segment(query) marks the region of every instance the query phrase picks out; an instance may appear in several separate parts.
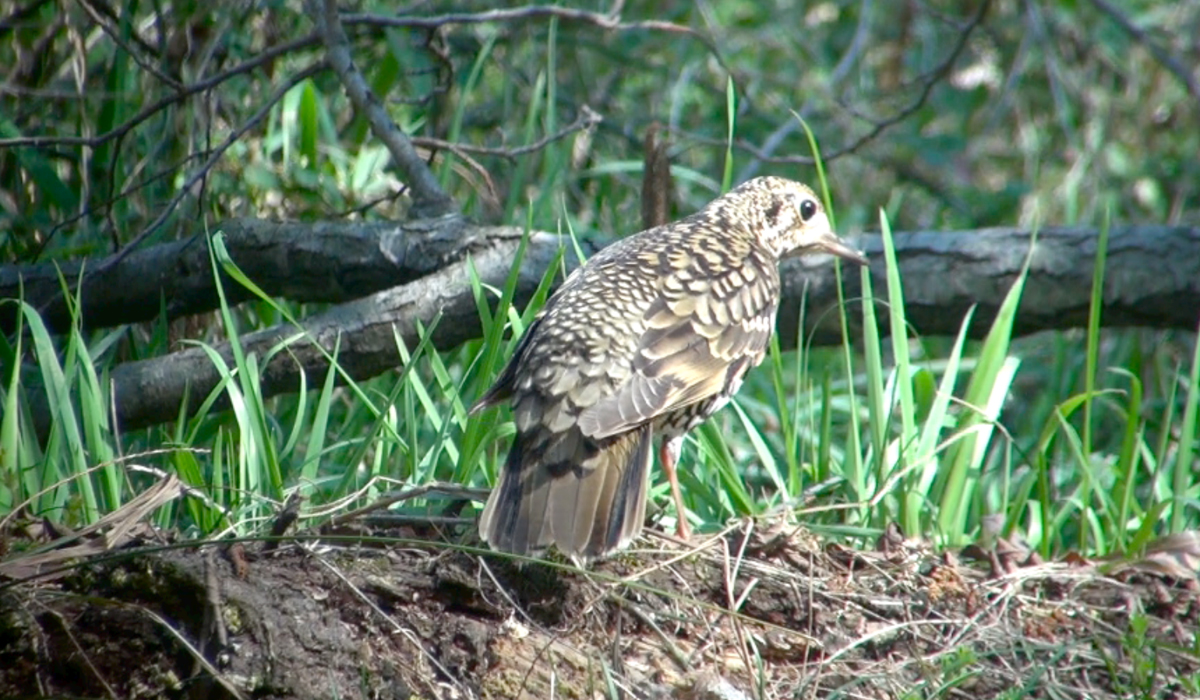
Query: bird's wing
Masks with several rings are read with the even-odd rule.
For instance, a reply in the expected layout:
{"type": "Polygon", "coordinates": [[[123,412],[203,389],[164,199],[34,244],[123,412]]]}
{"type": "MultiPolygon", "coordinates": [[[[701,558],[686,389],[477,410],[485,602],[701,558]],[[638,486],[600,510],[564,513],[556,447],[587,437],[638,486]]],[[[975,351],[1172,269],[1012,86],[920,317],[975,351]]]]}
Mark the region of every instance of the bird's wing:
{"type": "Polygon", "coordinates": [[[778,275],[773,268],[750,273],[740,268],[735,274],[707,279],[678,279],[678,274],[664,281],[662,295],[651,304],[644,317],[646,329],[639,340],[629,376],[613,392],[584,410],[578,417],[578,426],[585,435],[598,439],[620,434],[648,421],[719,394],[744,371],[761,360],[772,331],[777,300],[778,275]]]}

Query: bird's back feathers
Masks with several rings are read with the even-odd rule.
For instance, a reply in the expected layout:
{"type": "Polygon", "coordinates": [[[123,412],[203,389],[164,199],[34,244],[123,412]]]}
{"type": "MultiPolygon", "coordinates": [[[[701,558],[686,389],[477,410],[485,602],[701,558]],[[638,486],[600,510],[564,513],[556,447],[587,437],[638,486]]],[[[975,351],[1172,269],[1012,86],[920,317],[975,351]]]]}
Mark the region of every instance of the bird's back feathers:
{"type": "MultiPolygon", "coordinates": [[[[675,438],[721,406],[738,387],[745,372],[762,360],[772,331],[780,287],[777,264],[784,237],[801,235],[787,227],[800,226],[820,208],[810,190],[794,182],[762,177],[726,195],[690,217],[631,236],[604,249],[568,277],[531,324],[497,381],[472,409],[472,413],[509,399],[517,433],[497,484],[485,508],[480,525],[481,536],[494,548],[520,554],[536,553],[553,544],[567,554],[589,559],[627,544],[641,529],[654,432],[675,438]]],[[[822,212],[810,233],[815,241],[837,241],[822,212]]]]}

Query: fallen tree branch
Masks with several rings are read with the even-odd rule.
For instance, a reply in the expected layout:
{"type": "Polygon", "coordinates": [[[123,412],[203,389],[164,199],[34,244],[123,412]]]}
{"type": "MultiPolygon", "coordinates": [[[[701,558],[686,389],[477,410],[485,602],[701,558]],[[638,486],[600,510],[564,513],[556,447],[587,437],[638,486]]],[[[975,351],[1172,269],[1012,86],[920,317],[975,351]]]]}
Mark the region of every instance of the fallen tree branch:
{"type": "MultiPolygon", "coordinates": [[[[913,333],[924,336],[951,336],[957,334],[964,316],[973,305],[976,309],[969,336],[978,339],[987,333],[1004,298],[1029,255],[1029,271],[1013,330],[1018,336],[1042,331],[1081,328],[1087,326],[1098,231],[1087,227],[1051,227],[1038,232],[1031,253],[1032,232],[1018,228],[994,228],[952,232],[896,232],[895,246],[903,287],[906,316],[913,333]]],[[[1149,225],[1141,226],[1115,226],[1110,230],[1101,321],[1104,327],[1139,327],[1195,331],[1200,317],[1200,227],[1149,225]]],[[[837,301],[832,272],[803,274],[804,260],[785,262],[783,297],[777,321],[783,347],[794,347],[801,301],[808,286],[806,318],[837,301]]],[[[872,237],[858,242],[871,259],[872,286],[877,299],[887,299],[885,271],[880,238],[872,237]]],[[[804,338],[815,346],[842,342],[835,317],[819,322],[805,318],[804,338]]],[[[853,305],[861,292],[858,272],[847,276],[846,296],[853,305]]],[[[851,309],[851,325],[858,324],[861,315],[851,309]]],[[[878,314],[880,323],[887,324],[886,314],[878,314]]]]}
{"type": "MultiPolygon", "coordinates": [[[[431,341],[434,348],[452,348],[480,335],[480,322],[470,282],[471,264],[485,284],[502,286],[515,258],[522,234],[521,228],[490,229],[491,245],[472,255],[470,260],[459,260],[419,280],[331,308],[304,321],[304,333],[291,325],[277,326],[240,337],[243,350],[264,359],[277,345],[286,344],[286,349],[277,353],[262,367],[261,386],[264,397],[298,390],[301,372],[312,385],[319,385],[330,366],[325,355],[336,353],[338,364],[347,377],[357,380],[373,377],[400,364],[395,337],[400,336],[411,349],[420,341],[420,330],[433,324],[431,341]]],[[[181,400],[187,395],[189,413],[196,409],[222,377],[203,349],[191,348],[165,356],[116,366],[111,376],[117,422],[124,431],[155,424],[176,417],[181,400]]],[[[552,234],[536,234],[531,238],[522,264],[518,289],[518,303],[525,304],[564,242],[552,234]]],[[[226,362],[232,364],[232,351],[227,343],[216,348],[226,362]]]]}
{"type": "MultiPolygon", "coordinates": [[[[477,229],[457,214],[440,218],[397,223],[330,222],[302,223],[249,219],[233,219],[216,226],[233,261],[269,295],[300,302],[341,303],[420,278],[510,233],[508,228],[477,229]]],[[[60,273],[68,289],[80,292],[76,301],[84,328],[98,328],[155,320],[164,309],[168,321],[217,309],[218,297],[206,237],[199,235],[134,251],[116,265],[107,265],[107,260],[73,261],[22,266],[0,266],[0,298],[22,298],[39,311],[51,331],[65,332],[73,321],[69,307],[61,297],[60,273]]],[[[225,276],[221,281],[231,304],[248,300],[252,295],[225,276]]],[[[15,327],[16,309],[11,305],[0,306],[0,330],[10,334],[15,327]]]]}
{"type": "MultiPolygon", "coordinates": [[[[337,348],[339,364],[345,375],[360,381],[398,366],[397,335],[411,348],[420,341],[419,329],[439,320],[429,338],[433,348],[447,351],[483,334],[468,276],[472,265],[483,283],[501,287],[511,268],[522,233],[521,229],[480,227],[465,234],[475,242],[469,260],[460,258],[412,282],[334,307],[304,321],[304,333],[289,325],[247,334],[240,341],[245,351],[263,357],[286,340],[286,350],[275,353],[262,369],[263,396],[296,391],[303,372],[310,386],[318,385],[329,368],[326,354],[337,348]]],[[[969,307],[976,306],[970,337],[983,337],[1030,250],[1030,233],[1019,229],[990,229],[964,232],[896,233],[897,258],[903,280],[908,321],[919,335],[954,335],[969,307]]],[[[1130,226],[1111,230],[1104,298],[1103,325],[1195,329],[1200,312],[1200,227],[1130,226]]],[[[1088,228],[1054,228],[1039,232],[1016,325],[1018,334],[1086,325],[1097,233],[1088,228]]],[[[193,348],[162,357],[118,365],[111,373],[117,421],[127,431],[175,418],[185,394],[193,411],[221,378],[202,349],[193,348]]],[[[791,349],[799,338],[816,346],[842,342],[836,314],[827,313],[836,303],[835,277],[829,264],[794,259],[783,266],[784,290],[778,322],[782,346],[791,349]],[[802,304],[805,326],[797,333],[802,304]]],[[[523,307],[561,248],[572,249],[559,235],[534,232],[521,266],[514,303],[523,307]]],[[[871,273],[876,296],[885,298],[884,264],[878,237],[856,241],[872,258],[871,273]]],[[[859,276],[846,271],[846,295],[853,308],[861,294],[859,276]]],[[[228,344],[216,348],[229,363],[233,360],[228,344]]],[[[577,261],[567,254],[565,268],[571,269],[577,261]]],[[[851,307],[852,327],[861,315],[851,307]]],[[[590,254],[599,247],[593,242],[584,253],[590,254]]]]}
{"type": "MultiPolygon", "coordinates": [[[[442,218],[404,222],[345,222],[289,223],[252,219],[233,219],[217,227],[234,262],[269,295],[304,303],[344,303],[400,285],[430,283],[425,276],[497,246],[511,254],[520,229],[474,225],[454,214],[442,218]]],[[[991,317],[1029,249],[1030,232],[1019,229],[989,229],[972,231],[896,233],[896,247],[905,287],[908,315],[918,332],[928,335],[952,335],[968,306],[978,304],[985,320],[991,317]]],[[[1200,227],[1129,226],[1112,228],[1103,324],[1195,330],[1200,304],[1195,285],[1200,278],[1200,227]]],[[[205,239],[200,236],[138,250],[106,272],[86,275],[78,302],[85,329],[154,320],[164,307],[169,320],[216,309],[218,298],[205,239]]],[[[1089,228],[1054,228],[1041,232],[1018,324],[1018,333],[1083,326],[1086,319],[1097,231],[1089,228]]],[[[79,262],[0,267],[0,299],[20,296],[41,311],[48,327],[61,333],[71,326],[69,308],[60,301],[45,305],[60,294],[60,270],[69,288],[77,289],[79,272],[96,264],[79,262]]],[[[828,307],[834,298],[832,269],[822,264],[806,273],[802,261],[785,263],[785,291],[779,319],[785,345],[793,345],[804,284],[809,285],[809,303],[828,307]]],[[[882,261],[878,241],[868,238],[860,243],[872,256],[877,296],[883,294],[882,261]]],[[[841,342],[837,325],[805,328],[816,345],[841,342]]],[[[231,304],[247,300],[252,295],[225,277],[221,280],[231,304]]],[[[11,333],[16,315],[13,305],[0,306],[0,328],[11,333]]],[[[497,284],[508,271],[508,263],[486,271],[497,284]]],[[[856,272],[846,280],[851,298],[860,294],[856,272]]],[[[546,269],[526,267],[533,285],[546,269]]],[[[589,243],[596,250],[609,241],[595,238],[589,243]]],[[[535,241],[557,240],[550,234],[537,234],[535,241]]]]}

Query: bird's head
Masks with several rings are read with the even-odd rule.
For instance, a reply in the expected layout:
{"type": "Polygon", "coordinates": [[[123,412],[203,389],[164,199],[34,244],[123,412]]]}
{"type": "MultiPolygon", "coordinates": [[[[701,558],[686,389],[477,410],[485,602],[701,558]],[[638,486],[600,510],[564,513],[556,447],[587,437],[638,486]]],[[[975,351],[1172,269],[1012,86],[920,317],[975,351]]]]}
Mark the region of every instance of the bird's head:
{"type": "Polygon", "coordinates": [[[768,176],[750,179],[713,203],[720,203],[727,214],[742,219],[747,226],[778,259],[813,253],[828,253],[862,265],[868,263],[864,254],[847,245],[833,230],[821,201],[807,185],[784,178],[768,176]]]}

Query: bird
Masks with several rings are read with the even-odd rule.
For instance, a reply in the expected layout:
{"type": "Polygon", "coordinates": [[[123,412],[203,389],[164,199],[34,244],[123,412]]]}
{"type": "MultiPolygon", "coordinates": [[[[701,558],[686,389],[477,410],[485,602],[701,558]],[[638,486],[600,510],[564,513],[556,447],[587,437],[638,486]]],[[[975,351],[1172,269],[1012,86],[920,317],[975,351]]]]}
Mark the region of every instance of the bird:
{"type": "Polygon", "coordinates": [[[552,546],[574,560],[587,562],[625,548],[643,529],[654,441],[675,502],[679,537],[691,537],[676,470],[685,435],[726,403],[737,392],[747,371],[762,362],[772,333],[781,290],[778,262],[785,257],[822,252],[864,265],[867,258],[835,234],[820,198],[805,184],[781,177],[763,176],[746,181],[685,218],[620,239],[598,252],[570,274],[531,321],[504,369],[471,409],[472,415],[508,401],[517,432],[478,522],[481,538],[491,549],[523,556],[541,556],[552,546]]]}

